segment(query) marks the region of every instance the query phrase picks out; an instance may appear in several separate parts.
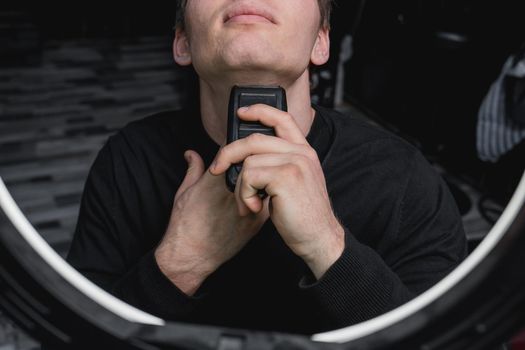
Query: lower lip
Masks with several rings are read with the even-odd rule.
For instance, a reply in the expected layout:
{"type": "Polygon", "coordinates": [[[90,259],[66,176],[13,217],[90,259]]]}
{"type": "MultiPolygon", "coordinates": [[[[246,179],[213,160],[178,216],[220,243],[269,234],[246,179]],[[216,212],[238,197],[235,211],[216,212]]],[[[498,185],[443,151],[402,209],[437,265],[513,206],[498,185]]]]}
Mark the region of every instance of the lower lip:
{"type": "Polygon", "coordinates": [[[272,22],[265,17],[257,15],[238,15],[240,16],[235,16],[229,19],[226,23],[242,23],[240,24],[247,23],[270,23],[272,22]]]}

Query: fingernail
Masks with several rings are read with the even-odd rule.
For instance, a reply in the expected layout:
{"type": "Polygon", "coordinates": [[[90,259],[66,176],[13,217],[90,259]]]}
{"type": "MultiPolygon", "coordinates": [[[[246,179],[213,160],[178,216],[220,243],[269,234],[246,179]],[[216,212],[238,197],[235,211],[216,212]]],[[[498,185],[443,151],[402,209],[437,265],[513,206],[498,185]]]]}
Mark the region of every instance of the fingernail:
{"type": "Polygon", "coordinates": [[[244,112],[248,111],[250,109],[248,108],[250,107],[247,106],[239,108],[239,112],[243,113],[244,112]]]}

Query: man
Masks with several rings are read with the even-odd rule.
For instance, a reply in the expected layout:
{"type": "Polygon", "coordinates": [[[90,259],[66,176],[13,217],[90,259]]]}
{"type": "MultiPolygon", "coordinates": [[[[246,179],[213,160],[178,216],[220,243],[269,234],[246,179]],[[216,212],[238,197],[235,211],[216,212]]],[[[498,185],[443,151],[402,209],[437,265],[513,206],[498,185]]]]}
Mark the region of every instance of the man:
{"type": "Polygon", "coordinates": [[[130,124],[108,140],[92,168],[84,192],[76,233],[68,260],[86,276],[124,300],[158,316],[178,321],[301,333],[312,333],[349,325],[378,315],[406,302],[438,281],[454,268],[465,255],[465,240],[457,210],[445,185],[415,149],[388,133],[310,103],[308,66],[325,64],[329,55],[329,0],[190,0],[181,4],[184,14],[177,27],[173,50],[176,63],[193,67],[199,76],[200,102],[184,111],[162,113],[130,124]],[[289,114],[261,104],[238,110],[239,117],[275,127],[277,137],[255,135],[225,146],[229,90],[236,84],[281,85],[287,91],[289,114]],[[230,164],[244,162],[234,194],[227,190],[224,175],[230,164]],[[264,188],[269,196],[263,200],[256,193],[264,188]]]}

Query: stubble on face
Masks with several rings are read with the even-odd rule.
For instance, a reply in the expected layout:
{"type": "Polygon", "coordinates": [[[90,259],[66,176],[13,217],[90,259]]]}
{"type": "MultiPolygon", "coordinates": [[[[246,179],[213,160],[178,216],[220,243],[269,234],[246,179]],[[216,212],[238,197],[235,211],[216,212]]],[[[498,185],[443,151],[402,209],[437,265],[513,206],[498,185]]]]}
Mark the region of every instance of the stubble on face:
{"type": "Polygon", "coordinates": [[[243,80],[264,79],[269,81],[258,83],[275,83],[274,80],[298,78],[307,68],[310,62],[310,55],[318,29],[319,15],[316,0],[289,0],[289,2],[267,1],[244,1],[232,2],[212,0],[203,0],[188,2],[186,22],[192,52],[193,64],[199,76],[215,80],[233,76],[238,83],[245,83],[243,80]],[[231,23],[224,20],[225,16],[234,6],[259,9],[272,15],[275,23],[252,22],[231,23]]]}

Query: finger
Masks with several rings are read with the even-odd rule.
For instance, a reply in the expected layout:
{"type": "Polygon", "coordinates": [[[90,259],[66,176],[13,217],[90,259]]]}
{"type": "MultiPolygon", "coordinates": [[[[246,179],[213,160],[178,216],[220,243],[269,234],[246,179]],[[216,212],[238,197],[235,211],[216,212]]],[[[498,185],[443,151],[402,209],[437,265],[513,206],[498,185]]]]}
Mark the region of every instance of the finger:
{"type": "Polygon", "coordinates": [[[257,192],[257,196],[247,199],[242,199],[240,194],[243,182],[243,178],[242,171],[254,168],[269,167],[276,167],[291,163],[299,163],[303,160],[300,155],[280,154],[262,154],[260,155],[254,155],[245,159],[241,173],[238,179],[236,188],[235,189],[235,196],[238,206],[240,215],[245,216],[252,212],[258,213],[263,209],[266,198],[261,198],[261,188],[257,192]],[[245,203],[247,201],[251,202],[249,206],[245,203]]]}
{"type": "Polygon", "coordinates": [[[261,154],[249,156],[244,160],[243,165],[243,169],[249,168],[264,167],[272,167],[279,166],[292,163],[301,165],[304,161],[305,162],[309,161],[304,156],[297,154],[293,154],[272,153],[268,154],[261,154]]]}
{"type": "MultiPolygon", "coordinates": [[[[272,179],[281,175],[275,175],[277,171],[290,170],[293,168],[302,172],[306,172],[311,165],[311,160],[302,155],[296,154],[263,154],[250,156],[244,160],[242,171],[260,171],[264,168],[271,168],[274,173],[272,179]]],[[[254,175],[248,175],[244,177],[241,171],[236,189],[236,199],[240,208],[242,207],[239,212],[245,215],[251,211],[257,213],[260,211],[260,206],[264,206],[263,201],[259,202],[258,198],[261,198],[261,191],[266,189],[269,183],[264,188],[260,188],[263,184],[261,183],[253,188],[244,189],[243,185],[247,187],[245,179],[251,179],[254,175]],[[241,195],[241,189],[247,193],[251,193],[248,195],[241,195]],[[257,190],[257,196],[254,196],[251,191],[257,190]]]]}
{"type": "Polygon", "coordinates": [[[257,104],[252,106],[241,108],[237,112],[240,119],[247,121],[258,121],[263,124],[274,128],[277,136],[291,142],[299,144],[306,144],[308,143],[304,135],[292,115],[288,113],[264,104],[257,104]]]}
{"type": "Polygon", "coordinates": [[[310,146],[294,144],[280,138],[257,133],[236,141],[223,147],[218,153],[211,169],[212,173],[216,175],[223,173],[233,164],[237,164],[242,162],[248,157],[253,155],[271,153],[288,153],[307,154],[310,156],[317,156],[314,151],[310,146]]]}
{"type": "MultiPolygon", "coordinates": [[[[251,212],[250,208],[246,206],[246,204],[241,200],[240,193],[240,189],[242,185],[242,175],[240,176],[238,177],[234,193],[238,209],[239,214],[242,218],[250,214],[251,212]]],[[[241,173],[242,174],[242,170],[241,173]]]]}
{"type": "Polygon", "coordinates": [[[245,169],[241,172],[240,181],[238,188],[238,201],[250,212],[255,213],[259,213],[263,208],[263,201],[259,194],[261,190],[265,190],[267,183],[259,180],[255,182],[258,177],[264,168],[249,168],[251,169],[245,169]],[[255,183],[258,186],[254,186],[255,183]]]}
{"type": "Polygon", "coordinates": [[[180,196],[183,193],[189,188],[193,186],[202,176],[205,170],[205,165],[202,159],[198,153],[194,151],[189,150],[185,152],[184,156],[188,164],[188,168],[184,179],[182,183],[176,193],[175,200],[177,200],[180,196]]]}

